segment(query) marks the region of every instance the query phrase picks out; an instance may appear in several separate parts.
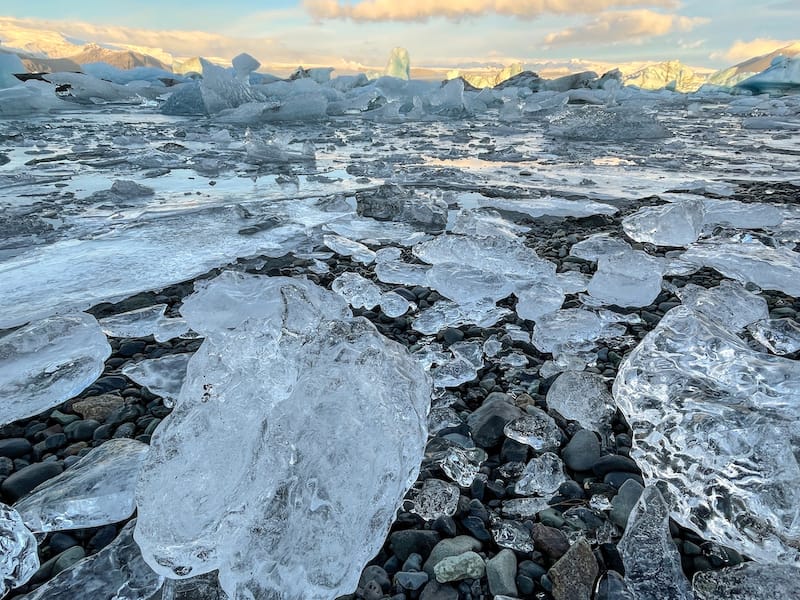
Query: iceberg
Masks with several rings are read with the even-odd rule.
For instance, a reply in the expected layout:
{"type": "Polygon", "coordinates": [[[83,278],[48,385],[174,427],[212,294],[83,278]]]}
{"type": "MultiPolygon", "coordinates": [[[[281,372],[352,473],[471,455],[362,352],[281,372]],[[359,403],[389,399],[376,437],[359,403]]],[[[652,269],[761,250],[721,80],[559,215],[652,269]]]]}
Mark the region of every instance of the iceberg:
{"type": "Polygon", "coordinates": [[[23,74],[28,72],[21,60],[16,54],[4,52],[0,50],[0,89],[8,88],[21,85],[22,82],[14,75],[18,74],[23,74]]]}
{"type": "Polygon", "coordinates": [[[74,465],[56,477],[48,480],[15,503],[14,507],[28,527],[35,532],[46,532],[90,528],[121,522],[133,514],[135,507],[135,490],[139,469],[148,450],[148,445],[132,439],[112,439],[95,448],[74,465]]]}
{"type": "Polygon", "coordinates": [[[56,406],[80,393],[99,377],[104,368],[104,362],[111,354],[111,348],[97,321],[93,316],[83,313],[51,317],[27,325],[0,337],[0,397],[4,400],[0,406],[0,425],[35,415],[56,406]]]}
{"type": "Polygon", "coordinates": [[[613,397],[633,430],[632,458],[637,461],[647,482],[660,481],[673,518],[707,538],[763,562],[796,561],[800,558],[796,544],[800,531],[800,469],[794,451],[800,435],[798,402],[800,398],[800,362],[756,352],[718,322],[681,305],[669,311],[621,365],[613,387],[613,397]]]}
{"type": "Polygon", "coordinates": [[[736,84],[737,87],[750,91],[755,94],[770,93],[784,93],[796,91],[800,86],[800,58],[788,58],[784,56],[777,56],[773,60],[771,65],[765,70],[736,84]]]}
{"type": "Polygon", "coordinates": [[[381,336],[368,320],[350,317],[346,303],[337,295],[304,280],[230,274],[203,284],[185,303],[183,314],[192,328],[207,337],[192,359],[174,411],[156,429],[137,487],[138,520],[135,537],[148,564],[158,573],[176,580],[218,570],[221,587],[234,600],[257,597],[324,600],[354,591],[364,564],[379,550],[407,490],[417,478],[426,440],[431,388],[427,375],[402,346],[381,336]],[[235,298],[234,305],[219,307],[226,298],[235,298]],[[210,476],[219,483],[209,489],[210,476]]]}
{"type": "Polygon", "coordinates": [[[126,364],[122,369],[122,374],[138,384],[148,389],[151,393],[161,397],[165,406],[172,407],[179,394],[185,378],[187,365],[191,355],[187,354],[172,354],[153,359],[146,359],[138,362],[126,364]]]}
{"type": "Polygon", "coordinates": [[[410,80],[410,57],[407,49],[400,47],[392,48],[385,71],[385,75],[391,77],[406,80],[410,80]]]}

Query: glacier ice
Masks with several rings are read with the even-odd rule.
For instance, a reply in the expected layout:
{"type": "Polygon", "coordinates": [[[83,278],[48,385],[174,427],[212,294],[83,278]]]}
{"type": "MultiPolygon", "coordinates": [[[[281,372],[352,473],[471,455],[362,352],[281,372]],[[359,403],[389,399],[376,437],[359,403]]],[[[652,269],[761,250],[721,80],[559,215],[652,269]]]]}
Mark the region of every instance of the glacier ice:
{"type": "Polygon", "coordinates": [[[643,139],[648,140],[669,137],[670,133],[654,116],[643,112],[633,111],[628,107],[609,108],[589,106],[579,110],[566,111],[552,119],[547,130],[552,136],[569,140],[593,142],[604,142],[623,141],[643,139]]]}
{"type": "Polygon", "coordinates": [[[126,364],[122,369],[122,374],[142,386],[147,388],[150,392],[162,398],[165,406],[172,407],[177,398],[186,375],[187,366],[191,355],[183,353],[163,356],[155,359],[146,359],[138,362],[126,364]]]}
{"type": "Polygon", "coordinates": [[[15,509],[0,502],[0,597],[4,596],[10,589],[24,584],[32,577],[39,568],[40,564],[37,552],[37,543],[33,534],[24,524],[20,516],[15,509]]]}
{"type": "Polygon", "coordinates": [[[663,264],[657,259],[642,251],[632,250],[599,257],[597,269],[589,284],[587,289],[591,298],[599,303],[627,307],[638,307],[650,305],[661,291],[663,264]]]}
{"type": "Polygon", "coordinates": [[[710,571],[696,572],[692,582],[696,600],[783,600],[800,597],[800,570],[796,565],[762,564],[754,562],[747,562],[736,566],[710,571]]]}
{"type": "Polygon", "coordinates": [[[688,284],[676,291],[683,305],[703,314],[707,317],[717,321],[730,330],[737,331],[750,324],[768,318],[768,306],[766,301],[763,297],[748,290],[739,283],[727,280],[723,280],[717,287],[707,289],[694,284],[688,284]]]}
{"type": "Polygon", "coordinates": [[[619,336],[625,333],[624,326],[596,313],[582,309],[573,308],[554,311],[539,317],[533,329],[532,343],[541,352],[553,354],[555,358],[563,354],[572,354],[590,351],[594,348],[598,340],[619,336]]]}
{"type": "Polygon", "coordinates": [[[400,47],[394,47],[391,52],[385,71],[385,75],[405,80],[410,80],[410,57],[407,49],[400,47]]]}
{"type": "Polygon", "coordinates": [[[518,300],[516,306],[517,315],[521,318],[536,322],[541,316],[560,309],[564,301],[565,297],[564,291],[560,286],[544,282],[538,282],[516,293],[518,300]]]}
{"type": "Polygon", "coordinates": [[[579,218],[597,215],[613,215],[619,210],[611,205],[589,200],[578,201],[548,196],[540,198],[532,199],[520,199],[510,200],[491,198],[482,199],[478,200],[478,206],[493,208],[499,211],[524,214],[532,218],[537,218],[545,216],[558,217],[574,217],[579,218]]]}
{"type": "Polygon", "coordinates": [[[89,528],[120,522],[131,516],[135,508],[134,497],[138,472],[148,450],[148,445],[135,440],[122,438],[110,440],[95,448],[74,465],[56,477],[48,480],[15,503],[14,507],[31,530],[37,532],[45,532],[89,528]]]}
{"type": "Polygon", "coordinates": [[[758,321],[749,326],[748,329],[754,339],[775,354],[783,355],[795,353],[800,349],[800,324],[792,318],[781,318],[779,319],[766,319],[758,321]]]}
{"type": "Polygon", "coordinates": [[[387,317],[394,318],[399,317],[415,307],[410,301],[396,292],[392,291],[381,294],[380,305],[381,310],[387,317]]]}
{"type": "Polygon", "coordinates": [[[245,70],[248,66],[245,60],[237,61],[242,68],[232,72],[209,61],[201,58],[200,61],[202,66],[203,76],[200,86],[201,95],[207,112],[212,115],[227,109],[235,108],[244,104],[266,99],[254,91],[247,80],[237,76],[240,70],[245,70]]]}
{"type": "Polygon", "coordinates": [[[790,58],[778,55],[767,69],[737,84],[737,87],[750,91],[756,94],[775,92],[792,92],[800,88],[800,58],[790,58]]]}
{"type": "Polygon", "coordinates": [[[491,327],[512,313],[509,309],[497,306],[491,298],[485,298],[466,304],[459,304],[446,300],[438,301],[428,308],[420,312],[412,325],[413,329],[426,335],[433,335],[447,327],[457,327],[467,324],[473,324],[483,327],[491,327]]]}
{"type": "Polygon", "coordinates": [[[354,272],[345,272],[333,280],[331,286],[332,290],[342,296],[352,307],[357,308],[373,309],[381,303],[382,296],[380,288],[373,282],[354,272]]]}
{"type": "Polygon", "coordinates": [[[103,598],[109,600],[154,600],[164,582],[164,578],[153,571],[143,559],[139,548],[133,537],[136,520],[131,520],[120,532],[113,542],[95,554],[81,560],[57,575],[32,592],[20,597],[25,600],[63,600],[69,598],[103,598]]]}
{"type": "Polygon", "coordinates": [[[704,223],[704,203],[700,200],[684,200],[657,206],[644,207],[632,214],[623,218],[622,225],[625,232],[631,239],[640,242],[646,242],[661,246],[685,246],[696,241],[702,231],[704,223]]]}
{"type": "Polygon", "coordinates": [[[800,296],[800,254],[785,247],[769,247],[751,236],[744,236],[739,240],[714,238],[691,245],[681,258],[685,261],[696,265],[714,268],[725,276],[747,283],[751,282],[764,289],[777,290],[793,296],[800,296]]]}
{"type": "Polygon", "coordinates": [[[603,233],[599,234],[594,234],[579,242],[573,245],[570,250],[570,255],[589,261],[596,262],[603,256],[625,253],[632,250],[631,245],[619,238],[606,234],[603,233]]]}
{"type": "Polygon", "coordinates": [[[325,235],[322,240],[326,246],[338,254],[351,257],[357,262],[364,264],[371,264],[375,259],[375,253],[363,244],[338,235],[325,235]]]}
{"type": "Polygon", "coordinates": [[[156,341],[163,342],[184,335],[190,330],[184,319],[166,317],[165,312],[168,305],[162,304],[152,306],[146,307],[100,319],[100,324],[106,335],[119,338],[130,337],[135,338],[153,335],[156,341]]]}
{"type": "Polygon", "coordinates": [[[682,570],[680,556],[670,534],[669,524],[670,508],[656,486],[647,486],[643,492],[630,514],[625,531],[617,546],[625,568],[625,579],[637,600],[694,600],[690,584],[682,570]]]}
{"type": "Polygon", "coordinates": [[[797,561],[798,516],[800,508],[800,468],[794,453],[800,434],[797,405],[800,397],[800,363],[754,351],[721,324],[682,305],[669,311],[621,365],[613,387],[613,397],[633,430],[632,458],[639,464],[647,481],[661,480],[674,520],[708,538],[762,562],[797,561]]]}
{"type": "Polygon", "coordinates": [[[611,422],[616,409],[613,398],[606,385],[605,379],[600,375],[589,372],[567,371],[557,377],[547,392],[546,401],[548,408],[556,411],[566,419],[577,421],[583,428],[600,433],[610,430],[611,422]]]}
{"type": "Polygon", "coordinates": [[[410,512],[418,515],[426,521],[432,521],[445,516],[452,517],[457,510],[460,493],[458,486],[436,479],[431,478],[424,481],[421,488],[412,495],[410,512]]]}
{"type": "Polygon", "coordinates": [[[413,286],[424,286],[428,285],[427,274],[431,267],[424,265],[413,264],[392,260],[385,262],[381,262],[376,265],[375,270],[376,275],[379,281],[398,285],[413,286]]]}
{"type": "Polygon", "coordinates": [[[401,345],[383,338],[367,320],[351,317],[341,297],[300,279],[228,275],[206,283],[184,305],[184,318],[207,338],[190,361],[187,378],[173,412],[157,428],[137,486],[138,521],[135,535],[146,561],[160,574],[179,579],[219,569],[221,586],[233,600],[255,597],[329,598],[355,590],[362,567],[380,547],[404,495],[417,476],[427,436],[426,426],[431,390],[427,376],[401,345]],[[227,297],[237,299],[220,317],[218,307],[227,297]],[[209,489],[208,478],[213,477],[218,484],[209,489]]]}
{"type": "Polygon", "coordinates": [[[547,496],[554,493],[566,479],[563,462],[557,455],[551,452],[545,452],[529,461],[515,486],[515,491],[518,495],[527,496],[547,496]]]}
{"type": "Polygon", "coordinates": [[[56,406],[78,394],[96,380],[103,371],[105,360],[111,355],[111,348],[97,321],[93,316],[83,313],[51,317],[30,323],[0,338],[0,397],[4,398],[0,410],[0,423],[8,423],[34,415],[56,406]]]}
{"type": "Polygon", "coordinates": [[[21,82],[14,74],[23,74],[28,72],[21,60],[16,54],[4,52],[0,51],[0,89],[8,88],[21,85],[21,82]]]}
{"type": "Polygon", "coordinates": [[[544,452],[556,449],[560,446],[562,435],[560,430],[553,419],[546,412],[534,407],[528,407],[528,413],[504,425],[504,432],[505,436],[520,443],[528,445],[538,452],[544,452]]]}
{"type": "Polygon", "coordinates": [[[485,462],[488,456],[484,450],[480,448],[463,448],[454,444],[442,455],[439,465],[444,473],[460,486],[465,487],[469,487],[478,476],[480,472],[481,465],[485,462]]]}
{"type": "Polygon", "coordinates": [[[427,272],[427,286],[437,291],[443,296],[461,304],[468,304],[488,297],[495,301],[508,297],[514,290],[514,284],[501,274],[488,271],[465,264],[453,262],[435,263],[427,272]]]}

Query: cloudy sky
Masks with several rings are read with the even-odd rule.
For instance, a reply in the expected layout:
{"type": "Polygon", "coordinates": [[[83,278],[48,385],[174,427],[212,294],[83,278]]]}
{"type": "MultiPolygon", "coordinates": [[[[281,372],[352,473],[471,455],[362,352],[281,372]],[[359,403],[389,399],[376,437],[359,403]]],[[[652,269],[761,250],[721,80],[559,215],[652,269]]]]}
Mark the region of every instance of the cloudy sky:
{"type": "MultiPolygon", "coordinates": [[[[414,66],[463,66],[471,63],[558,60],[577,58],[611,62],[677,59],[694,66],[723,67],[754,55],[766,53],[797,38],[800,19],[800,0],[331,0],[193,0],[190,8],[185,0],[82,0],[73,3],[60,0],[2,0],[0,16],[24,20],[27,26],[55,30],[80,40],[158,47],[178,56],[206,55],[228,58],[244,49],[264,62],[307,64],[345,63],[381,65],[394,45],[408,48],[414,66]]],[[[3,26],[0,21],[0,41],[3,37],[3,26]]]]}

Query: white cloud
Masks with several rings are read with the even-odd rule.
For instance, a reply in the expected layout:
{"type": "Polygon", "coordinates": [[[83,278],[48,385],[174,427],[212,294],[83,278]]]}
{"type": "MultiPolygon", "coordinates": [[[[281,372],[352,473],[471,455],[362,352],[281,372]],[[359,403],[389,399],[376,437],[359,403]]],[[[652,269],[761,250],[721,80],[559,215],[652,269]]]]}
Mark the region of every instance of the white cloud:
{"type": "Polygon", "coordinates": [[[366,22],[383,21],[423,21],[437,16],[456,20],[466,17],[474,17],[488,15],[499,15],[528,18],[532,18],[545,14],[559,14],[564,15],[596,13],[609,9],[639,6],[674,8],[680,4],[675,0],[361,0],[354,3],[343,3],[338,0],[303,0],[303,6],[315,19],[349,19],[366,22]]]}
{"type": "Polygon", "coordinates": [[[729,48],[726,51],[713,53],[710,57],[715,60],[719,60],[723,59],[734,64],[751,58],[768,54],[778,49],[794,44],[798,44],[798,40],[778,40],[770,38],[757,38],[749,41],[744,41],[738,40],[729,48]]]}
{"type": "Polygon", "coordinates": [[[668,14],[642,9],[643,10],[620,11],[606,13],[581,26],[569,28],[546,35],[544,42],[550,46],[573,45],[608,44],[621,42],[638,43],[646,39],[665,35],[674,32],[688,32],[698,25],[706,23],[707,19],[668,14]]]}

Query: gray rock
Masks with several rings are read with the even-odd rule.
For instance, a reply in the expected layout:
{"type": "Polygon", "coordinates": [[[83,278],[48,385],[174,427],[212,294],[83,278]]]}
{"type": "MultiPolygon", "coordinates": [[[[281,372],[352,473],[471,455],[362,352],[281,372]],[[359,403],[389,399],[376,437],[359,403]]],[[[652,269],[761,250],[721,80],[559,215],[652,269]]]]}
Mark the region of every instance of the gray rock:
{"type": "Polygon", "coordinates": [[[56,559],[52,566],[52,569],[49,575],[53,576],[70,567],[85,557],[85,552],[83,548],[79,546],[74,546],[62,552],[56,559]]]}
{"type": "Polygon", "coordinates": [[[628,479],[620,488],[617,494],[611,501],[612,508],[609,514],[609,519],[615,524],[623,528],[626,527],[630,513],[638,500],[644,488],[643,486],[633,479],[628,479]]]}
{"type": "Polygon", "coordinates": [[[536,548],[544,554],[554,560],[560,559],[569,549],[570,545],[564,533],[557,529],[539,523],[535,523],[533,527],[532,535],[534,542],[536,548]]]}
{"type": "Polygon", "coordinates": [[[434,576],[434,568],[440,561],[447,557],[459,555],[469,551],[479,551],[482,546],[479,541],[469,536],[462,535],[454,538],[441,540],[433,549],[428,559],[425,563],[423,569],[432,579],[434,576]]]}
{"type": "Polygon", "coordinates": [[[581,538],[574,544],[568,550],[548,572],[548,576],[552,584],[552,594],[555,600],[591,600],[595,582],[599,572],[598,566],[590,545],[585,539],[581,538]]]}
{"type": "Polygon", "coordinates": [[[4,496],[14,502],[45,481],[60,474],[63,470],[62,464],[56,462],[47,462],[43,463],[34,463],[18,471],[7,478],[0,487],[4,496]]]}
{"type": "Polygon", "coordinates": [[[467,422],[473,439],[477,445],[486,448],[494,446],[501,442],[504,438],[504,428],[506,424],[525,415],[523,411],[512,404],[508,396],[502,393],[492,393],[486,399],[481,406],[470,415],[467,422]]]}
{"type": "Polygon", "coordinates": [[[31,443],[26,438],[9,438],[4,440],[0,440],[0,456],[14,459],[15,458],[19,458],[30,453],[32,449],[31,443]]]}
{"type": "Polygon", "coordinates": [[[589,471],[595,463],[600,457],[601,448],[596,436],[593,432],[586,430],[579,430],[573,437],[562,452],[562,458],[567,467],[574,471],[589,471]]]}
{"type": "Polygon", "coordinates": [[[477,579],[482,577],[485,572],[485,563],[482,557],[474,552],[470,551],[459,555],[447,557],[438,562],[434,568],[436,580],[440,583],[444,583],[466,579],[477,579]]]}
{"type": "Polygon", "coordinates": [[[395,555],[403,562],[407,560],[412,553],[416,553],[424,557],[428,556],[439,541],[440,537],[438,533],[432,531],[420,530],[404,530],[393,533],[389,538],[390,546],[395,555]]]}
{"type": "Polygon", "coordinates": [[[102,395],[90,397],[76,402],[72,405],[73,410],[85,419],[90,419],[100,422],[104,422],[109,415],[124,405],[124,399],[120,396],[112,394],[102,394],[102,395]]]}
{"type": "Polygon", "coordinates": [[[424,588],[420,596],[420,600],[458,600],[459,596],[458,592],[453,586],[440,584],[435,580],[431,580],[424,588]]]}
{"type": "Polygon", "coordinates": [[[394,580],[397,586],[407,590],[417,590],[421,588],[430,580],[428,574],[423,571],[417,572],[400,571],[395,575],[394,580]]]}
{"type": "Polygon", "coordinates": [[[492,595],[504,595],[514,597],[518,595],[517,587],[515,582],[517,566],[517,562],[516,557],[513,551],[509,549],[504,549],[491,559],[486,562],[486,572],[488,580],[489,589],[492,595]]]}

